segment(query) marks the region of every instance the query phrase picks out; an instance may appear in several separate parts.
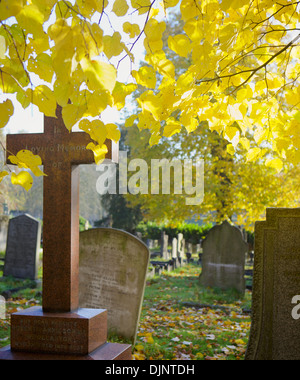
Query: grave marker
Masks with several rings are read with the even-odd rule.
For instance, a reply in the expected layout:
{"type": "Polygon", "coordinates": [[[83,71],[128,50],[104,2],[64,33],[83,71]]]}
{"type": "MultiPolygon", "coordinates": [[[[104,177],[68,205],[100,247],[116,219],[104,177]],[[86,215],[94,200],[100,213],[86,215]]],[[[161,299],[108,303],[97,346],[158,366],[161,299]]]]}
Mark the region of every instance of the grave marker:
{"type": "Polygon", "coordinates": [[[214,226],[209,232],[206,238],[203,242],[202,267],[202,272],[200,276],[200,283],[207,287],[216,287],[224,290],[233,288],[242,294],[245,292],[245,281],[244,277],[245,255],[249,246],[244,241],[240,230],[236,227],[232,226],[226,221],[220,225],[214,226]]]}
{"type": "Polygon", "coordinates": [[[252,302],[252,322],[249,342],[246,356],[246,360],[300,360],[300,320],[298,319],[300,294],[300,208],[296,209],[267,209],[265,221],[255,223],[255,247],[252,302]]]}
{"type": "MultiPolygon", "coordinates": [[[[45,117],[44,134],[7,135],[7,155],[16,154],[23,149],[28,149],[41,156],[44,166],[44,170],[47,175],[44,179],[44,186],[43,207],[44,211],[43,228],[43,308],[36,307],[12,314],[11,327],[11,346],[0,351],[0,359],[4,360],[61,359],[91,360],[110,359],[129,359],[131,355],[131,347],[127,345],[110,344],[106,343],[107,333],[107,310],[99,310],[79,309],[79,168],[79,164],[94,163],[93,153],[85,148],[91,140],[87,134],[78,132],[69,132],[64,125],[60,107],[57,107],[57,118],[45,117]]],[[[117,146],[107,140],[108,152],[106,158],[117,160],[117,146]]]]}
{"type": "Polygon", "coordinates": [[[120,230],[100,228],[82,232],[80,235],[80,262],[79,277],[80,281],[79,285],[80,293],[79,303],[80,307],[93,308],[106,308],[108,311],[108,329],[110,334],[120,336],[129,340],[134,344],[141,310],[149,264],[150,254],[149,250],[145,244],[126,232],[120,230]]]}
{"type": "Polygon", "coordinates": [[[39,221],[28,215],[21,215],[12,219],[9,222],[7,245],[3,275],[5,276],[12,276],[16,278],[25,279],[37,280],[38,276],[39,257],[41,237],[41,226],[39,221]]]}
{"type": "Polygon", "coordinates": [[[169,255],[168,250],[169,236],[164,232],[166,231],[162,231],[161,236],[161,257],[166,260],[168,260],[170,258],[169,255]]]}

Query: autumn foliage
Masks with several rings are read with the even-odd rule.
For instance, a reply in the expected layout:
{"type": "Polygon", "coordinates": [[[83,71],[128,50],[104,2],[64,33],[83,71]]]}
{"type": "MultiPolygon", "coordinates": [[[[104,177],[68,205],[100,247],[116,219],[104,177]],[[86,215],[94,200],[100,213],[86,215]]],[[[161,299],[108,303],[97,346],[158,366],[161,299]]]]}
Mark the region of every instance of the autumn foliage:
{"type": "MultiPolygon", "coordinates": [[[[140,130],[149,129],[151,133],[150,145],[157,144],[163,137],[169,137],[186,129],[188,133],[194,132],[202,121],[208,122],[211,131],[216,131],[230,142],[227,148],[229,154],[233,155],[239,146],[248,161],[264,159],[267,166],[280,171],[285,161],[295,164],[299,161],[300,92],[299,79],[299,2],[291,0],[162,0],[117,0],[109,2],[105,0],[2,0],[0,4],[0,90],[3,94],[0,106],[0,127],[4,127],[14,112],[13,102],[4,94],[14,94],[24,108],[34,103],[46,116],[55,116],[57,102],[63,109],[63,116],[66,126],[70,131],[76,123],[94,139],[96,143],[88,147],[94,151],[97,163],[102,159],[105,151],[104,142],[107,137],[116,141],[120,138],[116,125],[105,125],[98,117],[109,106],[120,110],[124,109],[126,97],[134,92],[138,85],[144,88],[137,100],[141,111],[126,121],[126,126],[130,126],[136,119],[140,130]],[[189,59],[189,67],[177,76],[174,60],[165,55],[162,40],[170,13],[180,12],[183,25],[181,32],[168,36],[168,45],[175,55],[189,59]],[[137,47],[143,39],[146,65],[138,68],[135,64],[137,47]],[[118,78],[118,74],[125,61],[129,63],[130,69],[127,82],[118,78]],[[255,139],[255,146],[250,146],[248,135],[255,139]]],[[[35,168],[37,160],[28,153],[24,162],[18,165],[23,168],[35,168]]],[[[28,188],[30,184],[30,178],[19,180],[12,176],[12,180],[28,188]]],[[[9,174],[7,170],[2,170],[1,179],[9,174]]]]}

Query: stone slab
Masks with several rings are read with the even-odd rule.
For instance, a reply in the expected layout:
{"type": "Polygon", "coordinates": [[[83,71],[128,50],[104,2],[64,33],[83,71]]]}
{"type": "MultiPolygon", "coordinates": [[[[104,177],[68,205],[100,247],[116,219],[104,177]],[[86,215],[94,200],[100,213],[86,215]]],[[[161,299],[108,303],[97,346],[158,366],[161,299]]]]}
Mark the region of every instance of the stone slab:
{"type": "Polygon", "coordinates": [[[108,325],[109,335],[116,335],[129,340],[134,343],[138,326],[141,311],[149,264],[150,254],[149,250],[145,244],[135,237],[123,231],[110,228],[102,228],[82,232],[80,235],[80,250],[79,283],[80,294],[79,303],[80,307],[91,308],[106,308],[108,311],[108,325]]]}
{"type": "Polygon", "coordinates": [[[106,310],[85,309],[78,309],[78,311],[71,313],[46,313],[39,307],[34,307],[11,315],[11,347],[13,351],[34,352],[56,354],[70,354],[87,355],[106,342],[107,338],[107,314],[106,310]]]}
{"type": "Polygon", "coordinates": [[[294,298],[300,295],[300,209],[267,209],[266,220],[255,224],[255,247],[253,281],[252,308],[252,320],[250,336],[245,360],[300,360],[300,315],[294,313],[300,306],[294,303],[294,298]]]}

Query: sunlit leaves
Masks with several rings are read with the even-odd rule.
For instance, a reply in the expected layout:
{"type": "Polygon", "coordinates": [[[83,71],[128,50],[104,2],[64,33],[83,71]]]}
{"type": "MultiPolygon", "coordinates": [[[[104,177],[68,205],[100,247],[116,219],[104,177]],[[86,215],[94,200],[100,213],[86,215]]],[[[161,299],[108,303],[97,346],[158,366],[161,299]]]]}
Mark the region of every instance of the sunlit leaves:
{"type": "Polygon", "coordinates": [[[99,89],[106,90],[112,92],[115,86],[117,73],[115,67],[105,62],[100,61],[96,60],[90,60],[83,58],[80,63],[83,71],[86,76],[89,88],[93,90],[99,89]]]}
{"type": "Polygon", "coordinates": [[[174,37],[173,36],[169,36],[168,42],[169,48],[179,55],[179,56],[186,57],[187,57],[191,50],[190,41],[188,37],[184,35],[178,35],[174,37]]]}
{"type": "Polygon", "coordinates": [[[23,150],[19,152],[18,152],[16,156],[11,155],[8,158],[12,164],[16,165],[20,168],[30,169],[36,177],[37,176],[42,176],[45,174],[40,170],[39,166],[43,165],[42,164],[42,161],[40,157],[27,150],[23,150]]]}
{"type": "Polygon", "coordinates": [[[132,76],[136,79],[137,83],[147,88],[153,88],[153,90],[156,86],[156,74],[155,70],[151,67],[147,66],[144,66],[139,69],[139,71],[132,71],[132,76]]]}

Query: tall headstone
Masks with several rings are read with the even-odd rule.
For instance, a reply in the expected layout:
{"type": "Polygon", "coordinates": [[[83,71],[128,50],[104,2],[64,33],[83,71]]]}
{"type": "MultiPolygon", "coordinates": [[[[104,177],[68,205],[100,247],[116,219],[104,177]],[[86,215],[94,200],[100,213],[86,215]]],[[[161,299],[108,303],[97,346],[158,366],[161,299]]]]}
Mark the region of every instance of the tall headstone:
{"type": "Polygon", "coordinates": [[[178,236],[178,245],[177,249],[178,253],[178,259],[181,265],[182,263],[183,265],[183,261],[185,254],[185,242],[184,235],[181,233],[179,233],[178,236]]]}
{"type": "Polygon", "coordinates": [[[255,247],[252,304],[252,323],[246,358],[248,360],[300,360],[300,354],[300,227],[300,208],[296,209],[267,209],[266,220],[255,224],[255,247]]]}
{"type": "Polygon", "coordinates": [[[5,276],[12,276],[16,278],[36,280],[38,277],[38,272],[41,235],[41,225],[39,221],[29,215],[21,215],[10,220],[9,223],[6,254],[3,275],[5,276]]]}
{"type": "Polygon", "coordinates": [[[110,334],[120,336],[134,343],[136,336],[142,305],[148,270],[150,254],[149,250],[145,244],[138,239],[126,232],[120,230],[100,228],[82,232],[80,235],[80,245],[79,288],[80,292],[79,303],[80,307],[101,309],[105,307],[108,311],[108,329],[110,334]]]}
{"type": "Polygon", "coordinates": [[[9,220],[9,216],[7,215],[4,215],[0,216],[0,252],[4,252],[6,251],[7,241],[7,237],[9,220]]]}
{"type": "Polygon", "coordinates": [[[162,231],[161,238],[161,257],[166,260],[169,260],[168,247],[169,240],[169,236],[164,232],[166,231],[162,231]]]}
{"type": "Polygon", "coordinates": [[[177,238],[173,238],[172,241],[172,254],[171,252],[173,263],[174,263],[174,267],[176,268],[178,263],[178,242],[177,238]]]}
{"type": "Polygon", "coordinates": [[[245,281],[244,277],[245,257],[248,247],[248,246],[244,241],[240,230],[236,227],[231,225],[226,221],[220,225],[214,226],[209,232],[206,238],[203,242],[202,269],[202,272],[200,276],[200,283],[207,287],[216,287],[224,290],[233,288],[244,295],[245,290],[245,281]]]}
{"type": "MultiPolygon", "coordinates": [[[[44,133],[32,134],[7,135],[7,142],[6,147],[8,155],[15,154],[22,150],[27,149],[41,157],[44,166],[44,170],[47,175],[44,179],[43,210],[43,303],[42,308],[34,307],[12,314],[11,319],[11,345],[0,351],[0,360],[70,360],[98,360],[131,359],[131,346],[107,343],[107,311],[103,309],[79,309],[79,164],[85,164],[94,163],[93,152],[85,148],[91,141],[89,134],[78,132],[69,132],[64,125],[61,107],[57,107],[56,117],[45,117],[44,133]]],[[[108,148],[106,159],[118,160],[118,148],[111,140],[107,140],[106,144],[108,148]]]]}

